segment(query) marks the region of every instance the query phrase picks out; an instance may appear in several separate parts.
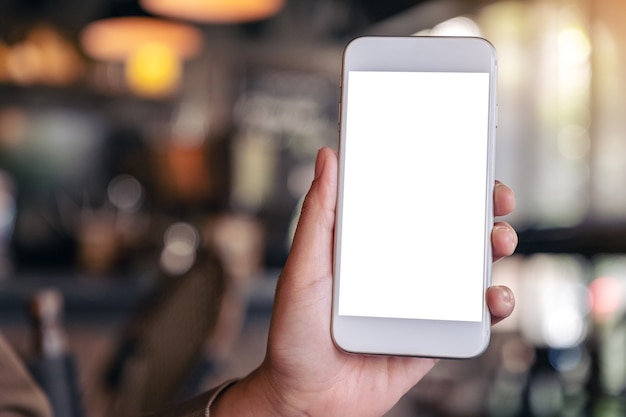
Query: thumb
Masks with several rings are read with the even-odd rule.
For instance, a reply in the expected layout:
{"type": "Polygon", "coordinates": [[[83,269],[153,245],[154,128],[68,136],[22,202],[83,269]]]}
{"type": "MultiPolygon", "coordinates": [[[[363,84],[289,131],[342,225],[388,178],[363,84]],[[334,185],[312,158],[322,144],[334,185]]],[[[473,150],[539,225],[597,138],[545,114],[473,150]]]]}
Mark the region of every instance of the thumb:
{"type": "Polygon", "coordinates": [[[317,155],[315,171],[315,178],[305,199],[288,258],[279,278],[275,297],[270,334],[270,346],[284,346],[295,340],[304,340],[313,333],[312,327],[329,335],[330,308],[332,288],[333,248],[336,198],[337,192],[337,155],[331,148],[321,148],[317,155]],[[301,323],[308,323],[305,327],[301,323]]]}
{"type": "Polygon", "coordinates": [[[326,276],[332,273],[333,247],[333,238],[337,192],[337,153],[329,148],[323,148],[318,151],[315,167],[315,177],[303,204],[300,217],[288,259],[285,268],[296,277],[310,276],[312,274],[318,277],[326,276]]]}

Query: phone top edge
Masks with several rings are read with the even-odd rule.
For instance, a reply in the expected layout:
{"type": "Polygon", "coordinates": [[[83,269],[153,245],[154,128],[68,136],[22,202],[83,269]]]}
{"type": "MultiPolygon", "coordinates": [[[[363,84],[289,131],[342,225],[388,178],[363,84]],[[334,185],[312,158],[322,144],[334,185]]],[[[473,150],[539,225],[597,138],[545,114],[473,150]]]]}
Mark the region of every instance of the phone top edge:
{"type": "Polygon", "coordinates": [[[496,49],[492,42],[485,38],[480,36],[435,36],[427,35],[423,36],[419,35],[402,36],[380,35],[366,35],[352,38],[346,44],[344,48],[344,52],[349,49],[361,43],[374,42],[397,42],[395,41],[406,42],[416,41],[425,42],[444,42],[448,43],[461,42],[474,42],[477,44],[483,44],[495,54],[496,49]]]}
{"type": "Polygon", "coordinates": [[[497,53],[493,44],[483,37],[409,36],[402,37],[392,36],[364,36],[355,38],[348,42],[343,51],[342,65],[344,74],[350,71],[409,71],[438,72],[442,71],[459,72],[493,72],[497,65],[497,53]]]}

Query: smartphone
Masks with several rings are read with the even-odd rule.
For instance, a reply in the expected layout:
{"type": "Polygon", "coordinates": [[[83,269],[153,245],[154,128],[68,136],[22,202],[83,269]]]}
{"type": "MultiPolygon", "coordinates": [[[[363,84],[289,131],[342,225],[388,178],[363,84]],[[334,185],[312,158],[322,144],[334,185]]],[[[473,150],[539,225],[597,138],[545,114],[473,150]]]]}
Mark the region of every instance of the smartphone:
{"type": "Polygon", "coordinates": [[[344,50],[340,118],[339,173],[335,236],[332,336],[336,345],[347,352],[392,355],[455,358],[467,358],[479,355],[488,346],[490,335],[490,317],[486,302],[486,290],[490,284],[492,257],[490,236],[493,225],[494,145],[496,122],[496,93],[497,59],[493,45],[480,37],[362,37],[351,41],[344,50]]]}

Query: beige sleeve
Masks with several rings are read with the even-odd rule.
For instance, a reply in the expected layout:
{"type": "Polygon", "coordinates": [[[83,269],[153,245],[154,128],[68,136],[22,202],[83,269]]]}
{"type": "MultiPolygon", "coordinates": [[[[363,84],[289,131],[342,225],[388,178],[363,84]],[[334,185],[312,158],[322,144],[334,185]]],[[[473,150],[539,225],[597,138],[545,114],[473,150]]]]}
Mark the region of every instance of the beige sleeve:
{"type": "Polygon", "coordinates": [[[33,380],[23,364],[9,345],[2,335],[0,335],[0,415],[8,417],[52,417],[52,412],[46,397],[33,380]]]}

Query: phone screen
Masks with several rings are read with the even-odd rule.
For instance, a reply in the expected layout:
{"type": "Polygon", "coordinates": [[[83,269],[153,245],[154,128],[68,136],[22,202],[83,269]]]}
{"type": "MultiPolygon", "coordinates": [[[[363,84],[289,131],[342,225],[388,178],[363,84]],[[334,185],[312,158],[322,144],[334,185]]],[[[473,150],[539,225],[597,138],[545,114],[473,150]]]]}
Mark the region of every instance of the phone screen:
{"type": "Polygon", "coordinates": [[[340,247],[338,315],[349,316],[479,322],[483,319],[485,261],[486,239],[487,179],[489,127],[489,74],[480,72],[427,72],[349,71],[346,99],[343,186],[340,247]]]}

